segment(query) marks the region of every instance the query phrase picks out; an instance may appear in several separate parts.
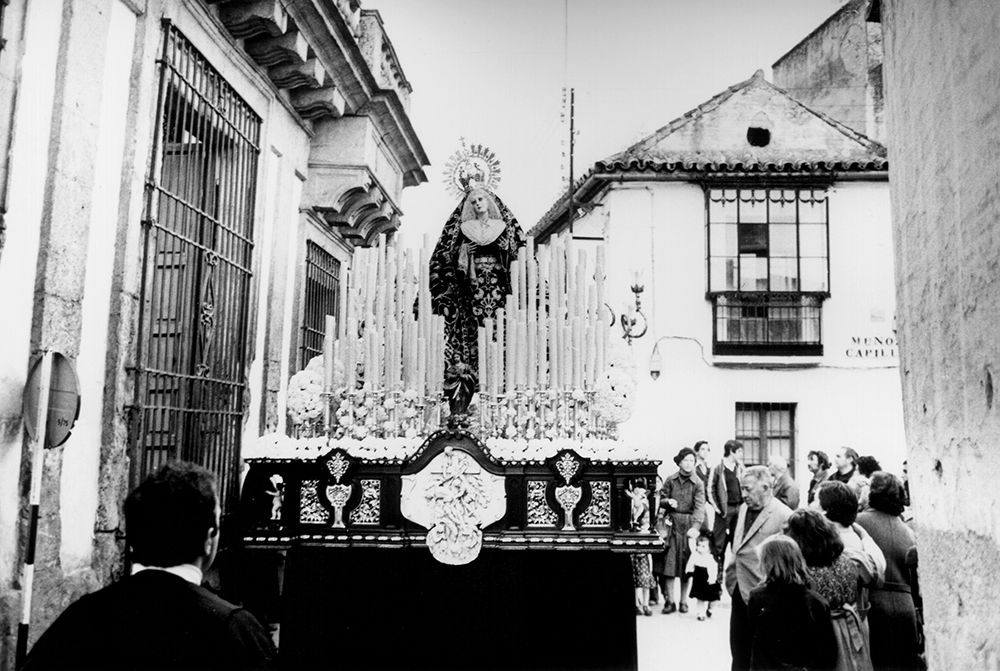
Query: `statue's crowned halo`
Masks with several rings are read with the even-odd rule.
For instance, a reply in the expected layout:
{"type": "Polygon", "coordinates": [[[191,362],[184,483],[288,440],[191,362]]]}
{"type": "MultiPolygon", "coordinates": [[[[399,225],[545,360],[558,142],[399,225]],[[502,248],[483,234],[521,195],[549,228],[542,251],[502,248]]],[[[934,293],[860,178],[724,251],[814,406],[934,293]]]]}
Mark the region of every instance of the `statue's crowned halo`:
{"type": "Polygon", "coordinates": [[[446,222],[430,259],[429,275],[432,311],[445,317],[445,374],[450,367],[467,366],[478,375],[478,328],[485,320],[494,318],[511,292],[510,270],[519,250],[525,243],[524,236],[515,218],[494,191],[499,182],[500,172],[499,162],[491,150],[479,144],[467,146],[463,137],[461,148],[453,154],[446,167],[446,185],[462,199],[446,222]]]}
{"type": "Polygon", "coordinates": [[[500,183],[501,175],[500,163],[492,150],[481,144],[467,145],[464,136],[460,141],[460,148],[454,152],[447,162],[443,172],[445,185],[456,198],[464,198],[468,191],[477,186],[483,187],[491,192],[495,192],[500,183]]]}

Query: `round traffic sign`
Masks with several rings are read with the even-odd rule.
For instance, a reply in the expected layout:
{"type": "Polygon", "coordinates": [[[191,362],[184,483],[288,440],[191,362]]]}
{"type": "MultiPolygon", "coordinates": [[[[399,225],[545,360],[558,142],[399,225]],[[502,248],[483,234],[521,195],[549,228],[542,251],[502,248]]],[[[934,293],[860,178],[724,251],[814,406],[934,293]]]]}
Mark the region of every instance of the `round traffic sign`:
{"type": "MultiPolygon", "coordinates": [[[[65,356],[57,352],[53,352],[49,391],[45,441],[44,446],[50,448],[60,446],[67,440],[80,412],[80,401],[79,384],[73,363],[65,356]]],[[[35,438],[37,431],[37,420],[41,382],[43,356],[37,360],[30,370],[25,387],[23,407],[25,427],[30,437],[35,438]]]]}

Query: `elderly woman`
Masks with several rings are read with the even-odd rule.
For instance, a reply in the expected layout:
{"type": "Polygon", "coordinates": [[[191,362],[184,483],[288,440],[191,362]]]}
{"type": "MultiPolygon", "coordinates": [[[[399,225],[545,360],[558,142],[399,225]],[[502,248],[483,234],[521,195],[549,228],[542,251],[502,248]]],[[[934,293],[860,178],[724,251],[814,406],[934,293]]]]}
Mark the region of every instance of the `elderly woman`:
{"type": "Polygon", "coordinates": [[[680,578],[679,609],[681,613],[688,612],[688,592],[689,580],[684,574],[690,554],[688,539],[697,538],[705,513],[705,490],[701,479],[695,474],[696,456],[691,448],[683,447],[674,458],[679,470],[666,478],[659,493],[659,515],[663,516],[669,531],[666,541],[666,552],[654,557],[654,572],[663,576],[664,605],[661,612],[668,614],[675,612],[679,608],[675,604],[675,578],[680,578]]]}
{"type": "Polygon", "coordinates": [[[786,522],[784,533],[799,545],[806,563],[810,586],[829,603],[838,650],[836,671],[872,671],[868,634],[856,609],[859,590],[859,574],[857,564],[843,553],[844,545],[832,524],[818,511],[811,509],[803,509],[794,512],[786,522]]]}
{"type": "Polygon", "coordinates": [[[503,306],[507,296],[511,291],[510,269],[518,251],[525,243],[523,234],[515,218],[497,197],[485,188],[477,187],[471,189],[446,222],[430,260],[429,277],[432,311],[445,317],[445,367],[464,362],[474,370],[478,367],[477,329],[485,319],[494,317],[497,309],[503,306]]]}
{"type": "Polygon", "coordinates": [[[918,657],[919,647],[918,623],[912,593],[910,566],[915,556],[915,539],[913,531],[901,520],[904,504],[904,492],[902,482],[894,475],[880,471],[872,474],[869,498],[870,510],[858,515],[858,524],[866,529],[885,555],[886,561],[885,583],[870,593],[871,607],[869,615],[872,660],[875,670],[906,670],[923,668],[918,657]]]}
{"type": "Polygon", "coordinates": [[[858,515],[858,500],[853,490],[842,482],[831,480],[824,483],[820,486],[817,497],[820,508],[843,542],[845,555],[856,564],[859,575],[859,584],[861,588],[856,606],[863,620],[867,617],[869,602],[868,594],[869,590],[882,584],[886,567],[886,560],[881,550],[865,529],[855,523],[858,515]]]}

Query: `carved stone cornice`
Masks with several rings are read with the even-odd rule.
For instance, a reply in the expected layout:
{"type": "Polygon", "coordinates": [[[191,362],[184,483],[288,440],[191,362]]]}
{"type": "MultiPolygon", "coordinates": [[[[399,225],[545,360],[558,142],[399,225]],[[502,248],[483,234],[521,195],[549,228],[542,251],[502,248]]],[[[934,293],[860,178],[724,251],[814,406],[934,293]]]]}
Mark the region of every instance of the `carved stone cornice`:
{"type": "MultiPolygon", "coordinates": [[[[219,3],[209,0],[201,0],[216,7],[218,20],[234,38],[240,40],[247,55],[263,68],[274,87],[285,90],[280,100],[296,112],[310,133],[316,128],[307,123],[352,116],[366,118],[379,141],[386,160],[397,173],[391,177],[377,171],[393,198],[398,198],[400,189],[427,181],[423,168],[430,163],[409,118],[408,107],[411,89],[377,11],[360,9],[360,0],[229,0],[219,3]]],[[[399,214],[395,213],[371,214],[379,223],[369,225],[374,229],[383,228],[399,214]]],[[[352,165],[368,163],[367,158],[334,162],[352,165]]],[[[341,137],[349,144],[367,141],[360,137],[341,137]]]]}
{"type": "MultiPolygon", "coordinates": [[[[345,16],[349,10],[363,15],[356,0],[303,0],[286,4],[286,10],[296,26],[306,37],[314,53],[345,100],[345,115],[370,115],[404,173],[404,185],[409,186],[428,181],[422,167],[430,163],[409,118],[405,102],[399,95],[402,90],[408,98],[410,86],[396,60],[391,45],[384,33],[375,40],[358,39],[357,26],[352,26],[345,16]],[[380,57],[391,57],[386,67],[395,74],[381,82],[366,59],[359,42],[378,43],[380,57]],[[383,84],[397,83],[397,88],[386,88],[383,84]]],[[[381,20],[362,22],[361,28],[382,29],[381,20]]]]}

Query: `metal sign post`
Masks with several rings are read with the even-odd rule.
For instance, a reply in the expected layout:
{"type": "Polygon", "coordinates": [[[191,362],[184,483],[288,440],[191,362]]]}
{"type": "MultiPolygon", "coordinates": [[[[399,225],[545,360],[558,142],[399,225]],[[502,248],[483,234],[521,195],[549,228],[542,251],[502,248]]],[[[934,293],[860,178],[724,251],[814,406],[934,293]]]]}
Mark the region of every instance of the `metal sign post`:
{"type": "Polygon", "coordinates": [[[25,427],[31,441],[31,466],[29,492],[30,515],[28,536],[21,576],[22,598],[22,611],[17,633],[15,668],[21,668],[26,656],[32,603],[34,568],[42,480],[44,448],[58,446],[65,442],[79,414],[80,402],[78,381],[72,363],[63,355],[56,352],[47,352],[31,369],[25,386],[23,409],[25,427]]]}

